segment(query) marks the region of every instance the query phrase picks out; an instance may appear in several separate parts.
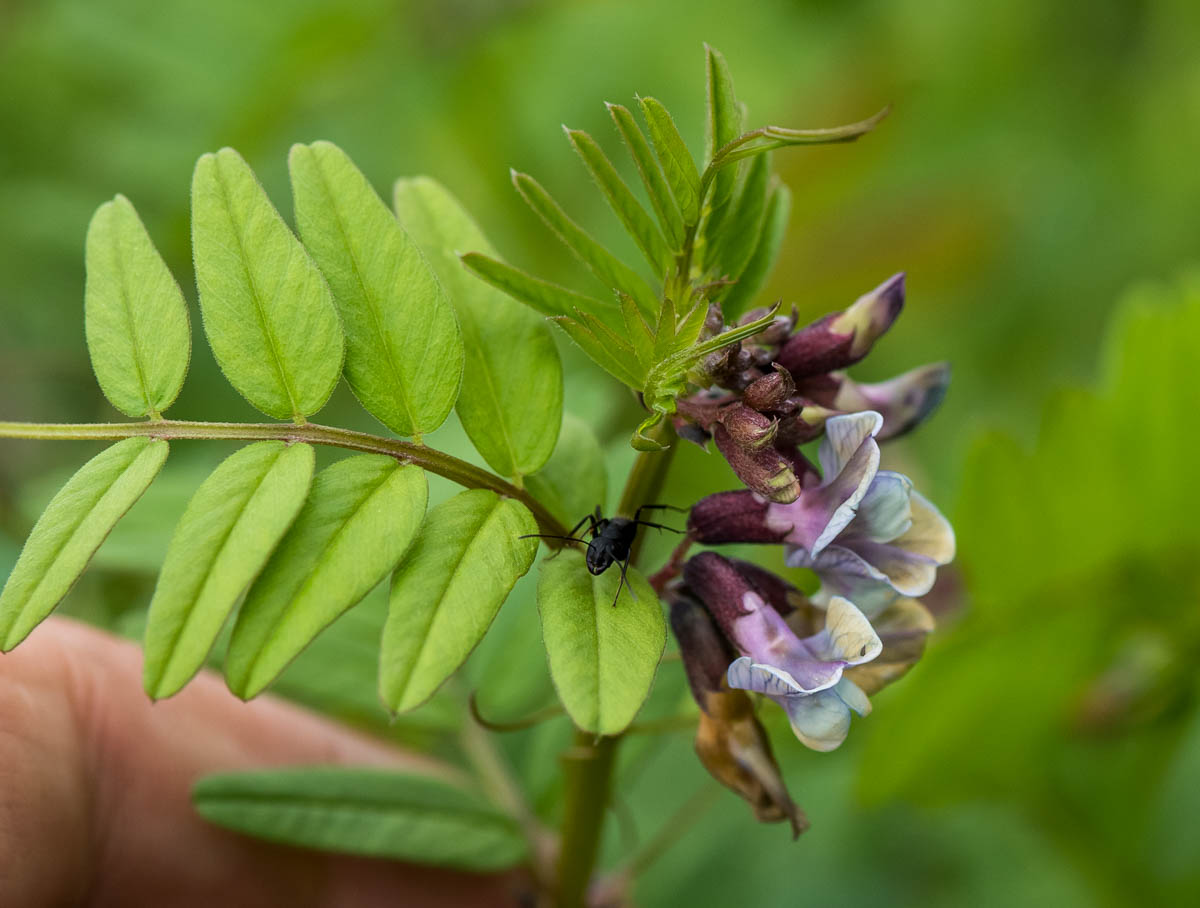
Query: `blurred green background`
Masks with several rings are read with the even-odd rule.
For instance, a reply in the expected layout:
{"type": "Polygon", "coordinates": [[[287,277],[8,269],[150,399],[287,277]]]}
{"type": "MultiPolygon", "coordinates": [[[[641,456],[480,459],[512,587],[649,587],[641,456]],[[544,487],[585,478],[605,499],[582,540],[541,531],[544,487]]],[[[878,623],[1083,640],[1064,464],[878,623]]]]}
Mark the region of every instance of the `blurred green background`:
{"type": "MultiPolygon", "coordinates": [[[[945,627],[913,674],[881,695],[836,754],[807,753],[776,726],[780,761],[814,828],[794,845],[781,827],[758,827],[737,799],[725,794],[637,884],[643,905],[719,905],[734,898],[769,905],[1107,905],[1200,903],[1200,716],[1195,665],[1200,652],[1195,413],[1200,406],[1200,281],[1183,278],[1200,241],[1200,7],[1193,0],[790,2],[327,2],[0,0],[0,419],[78,422],[116,418],[90,376],[82,329],[83,235],[93,209],[118,191],[130,197],[194,303],[187,230],[190,172],[199,154],[232,144],[251,162],[286,216],[289,144],[324,137],[344,147],[385,195],[395,176],[430,173],[470,206],[501,253],[520,266],[572,285],[581,275],[510,188],[509,166],[535,174],[578,220],[632,261],[632,249],[561,135],[560,123],[589,130],[615,155],[618,145],[602,103],[651,93],[669,106],[698,157],[703,150],[703,40],[723,50],[754,125],[826,126],[858,119],[891,101],[893,116],[860,143],[776,154],[775,166],[795,195],[788,239],[763,301],[781,298],[811,318],[845,305],[898,269],[909,272],[906,313],[855,376],[871,381],[938,358],[953,362],[955,383],[939,414],[915,436],[886,448],[884,457],[955,518],[961,566],[937,600],[945,627]]],[[[148,600],[170,525],[203,475],[228,448],[180,445],[154,490],[116,531],[66,608],[97,621],[128,629],[148,600]]],[[[605,852],[613,863],[705,781],[684,734],[634,739],[624,750],[621,804],[605,852]]],[[[283,690],[365,722],[376,722],[372,640],[383,600],[377,596],[346,618],[306,658],[323,666],[320,685],[301,662],[283,690]]],[[[551,697],[528,582],[520,587],[467,673],[498,712],[514,715],[551,697]]],[[[0,562],[7,566],[56,483],[88,453],[83,445],[6,441],[0,449],[0,562]]],[[[623,478],[636,409],[608,378],[566,347],[568,408],[589,420],[608,447],[610,496],[623,478]]],[[[198,333],[192,373],[172,416],[253,420],[253,411],[225,384],[198,333]]],[[[562,719],[505,743],[542,807],[552,811],[556,751],[567,735],[562,719]]],[[[682,454],[667,498],[680,504],[735,482],[718,458],[689,449],[682,454]]],[[[393,732],[437,748],[458,707],[438,701],[393,732]]],[[[684,694],[677,665],[664,667],[648,716],[675,712],[684,694]]],[[[343,389],[320,420],[372,429],[343,389]]],[[[472,457],[460,430],[450,424],[430,442],[472,457]]]]}

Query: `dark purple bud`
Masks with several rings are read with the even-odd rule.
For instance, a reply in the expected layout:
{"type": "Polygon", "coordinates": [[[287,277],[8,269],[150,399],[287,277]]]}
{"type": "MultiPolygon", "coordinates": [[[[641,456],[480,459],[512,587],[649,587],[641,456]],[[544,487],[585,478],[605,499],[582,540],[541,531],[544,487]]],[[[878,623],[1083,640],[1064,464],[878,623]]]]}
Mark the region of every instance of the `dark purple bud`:
{"type": "Polygon", "coordinates": [[[747,374],[754,364],[754,360],[750,353],[738,342],[723,348],[709,355],[704,362],[702,368],[716,386],[733,390],[740,390],[753,380],[752,376],[747,374]]]}
{"type": "Polygon", "coordinates": [[[683,591],[675,591],[670,608],[670,623],[674,634],[679,643],[682,662],[694,697],[701,709],[707,712],[709,695],[721,692],[725,687],[725,677],[729,664],[737,657],[730,645],[720,633],[706,609],[683,591]]]}
{"type": "Polygon", "coordinates": [[[780,448],[792,448],[806,443],[824,434],[825,423],[830,416],[837,415],[838,411],[810,404],[800,398],[792,398],[797,405],[794,413],[781,419],[776,442],[780,448]]]}
{"type": "Polygon", "coordinates": [[[843,311],[827,315],[792,335],[781,349],[775,361],[790,371],[796,380],[848,367],[864,357],[878,338],[889,329],[901,310],[904,302],[904,274],[900,272],[843,311]]]}
{"type": "Polygon", "coordinates": [[[839,389],[832,402],[833,409],[848,412],[875,410],[884,417],[883,427],[876,437],[881,441],[901,436],[912,430],[929,416],[943,400],[950,381],[950,368],[948,363],[936,363],[917,368],[887,381],[874,384],[859,384],[843,376],[839,389]]]}
{"type": "MultiPolygon", "coordinates": [[[[785,342],[794,329],[798,318],[798,312],[794,304],[788,316],[778,315],[770,324],[751,339],[755,345],[766,347],[776,347],[785,342]]],[[[738,321],[739,325],[747,324],[763,317],[768,313],[769,309],[765,307],[759,307],[744,314],[738,321]]]]}
{"type": "Polygon", "coordinates": [[[772,443],[778,428],[776,421],[739,402],[731,404],[722,410],[719,421],[726,430],[734,443],[742,447],[759,448],[772,443]]]}
{"type": "Polygon", "coordinates": [[[738,569],[734,562],[715,552],[707,551],[693,556],[683,566],[683,580],[688,590],[702,601],[710,614],[727,639],[731,639],[735,632],[735,621],[749,613],[743,606],[745,594],[758,592],[738,569]]]}
{"type": "Polygon", "coordinates": [[[801,485],[787,458],[769,442],[769,437],[758,441],[740,442],[719,422],[713,429],[713,438],[718,448],[735,473],[750,490],[772,501],[784,504],[791,503],[799,497],[801,485]]]}
{"type": "Polygon", "coordinates": [[[746,489],[712,494],[702,499],[691,508],[688,523],[688,532],[691,537],[702,544],[714,544],[739,542],[762,543],[779,543],[788,533],[769,526],[767,521],[769,502],[746,489]]]}
{"type": "Polygon", "coordinates": [[[784,617],[789,617],[797,610],[808,610],[810,606],[809,600],[801,591],[773,572],[751,562],[738,559],[729,559],[735,568],[760,597],[784,617]]]}
{"type": "Polygon", "coordinates": [[[789,372],[780,366],[775,366],[772,372],[757,379],[747,387],[743,395],[743,401],[748,407],[758,411],[778,411],[795,392],[795,385],[789,372]]]}

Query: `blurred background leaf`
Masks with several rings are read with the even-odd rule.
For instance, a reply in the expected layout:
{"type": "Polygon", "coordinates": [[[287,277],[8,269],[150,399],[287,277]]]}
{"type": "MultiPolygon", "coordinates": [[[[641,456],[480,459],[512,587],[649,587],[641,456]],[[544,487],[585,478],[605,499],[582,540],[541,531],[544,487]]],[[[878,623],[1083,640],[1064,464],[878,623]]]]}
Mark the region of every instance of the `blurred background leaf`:
{"type": "MultiPolygon", "coordinates": [[[[967,606],[910,677],[877,697],[874,711],[835,755],[811,754],[777,733],[778,758],[814,827],[794,846],[780,828],[754,826],[741,802],[725,795],[652,869],[635,893],[644,904],[718,904],[727,900],[905,906],[1120,903],[1137,886],[1141,903],[1197,901],[1194,792],[1200,765],[1193,671],[1176,654],[1196,634],[1195,528],[1168,505],[1186,484],[1187,429],[1148,414],[1171,399],[1166,386],[1195,377],[1195,346],[1159,361],[1160,316],[1134,316],[1123,346],[1141,377],[1078,392],[1053,389],[1092,384],[1111,312],[1132,284],[1169,277],[1196,260],[1200,228],[1199,7],[1190,0],[934,3],[923,0],[773,0],[732,9],[714,0],[639,2],[300,0],[290,4],[9,1],[0,9],[0,159],[0,398],[3,419],[113,419],[89,372],[82,325],[83,237],[94,207],[121,191],[133,201],[197,314],[187,229],[189,177],[198,154],[228,144],[242,151],[290,221],[285,153],[293,142],[328,138],[347,150],[375,186],[427,172],[461,198],[507,262],[581,292],[594,292],[585,274],[510,188],[509,167],[532,173],[588,232],[649,280],[638,251],[559,135],[562,122],[593,135],[643,204],[649,204],[602,101],[634,106],[637,92],[663,100],[697,160],[705,142],[704,40],[721,48],[753,125],[820,126],[854,121],[891,101],[893,115],[858,144],[780,152],[771,163],[794,197],[778,266],[754,304],[795,302],[807,320],[843,306],[899,269],[909,272],[907,312],[853,377],[877,381],[931,360],[951,359],[955,378],[944,408],[922,431],[886,447],[883,457],[959,521],[967,606]],[[1115,692],[1139,706],[1108,731],[1094,725],[1115,692]],[[934,701],[966,724],[938,729],[934,701]],[[982,729],[991,747],[963,753],[982,729]],[[1045,695],[1004,698],[1005,686],[1045,695]]],[[[135,621],[148,602],[170,529],[197,485],[232,447],[179,444],[156,484],[110,538],[62,608],[103,623],[135,621]]],[[[375,692],[377,645],[387,598],[378,590],[319,637],[275,689],[387,729],[375,692]]],[[[465,670],[487,716],[514,718],[553,703],[529,577],[523,579],[465,670]]],[[[610,862],[645,840],[705,779],[685,734],[633,738],[621,756],[627,787],[605,846],[610,862]]],[[[9,441],[0,446],[0,566],[9,567],[33,520],[58,483],[98,447],[9,441]]],[[[628,432],[641,416],[634,398],[560,336],[569,411],[586,415],[604,450],[612,501],[633,458],[628,432]]],[[[541,810],[553,812],[558,753],[570,734],[560,718],[502,741],[541,810]]],[[[221,378],[206,344],[194,343],[194,364],[173,417],[254,420],[257,414],[221,378]]],[[[735,481],[720,458],[683,444],[664,502],[683,505],[735,481]]],[[[390,732],[436,750],[452,735],[461,692],[445,691],[390,732]]],[[[665,664],[640,720],[678,713],[685,694],[678,665],[665,664]]],[[[373,424],[341,386],[320,418],[369,431],[373,424]]],[[[478,463],[455,417],[426,441],[478,463]]],[[[646,565],[666,555],[675,539],[647,534],[646,565]]],[[[455,490],[431,479],[431,505],[455,490]]]]}

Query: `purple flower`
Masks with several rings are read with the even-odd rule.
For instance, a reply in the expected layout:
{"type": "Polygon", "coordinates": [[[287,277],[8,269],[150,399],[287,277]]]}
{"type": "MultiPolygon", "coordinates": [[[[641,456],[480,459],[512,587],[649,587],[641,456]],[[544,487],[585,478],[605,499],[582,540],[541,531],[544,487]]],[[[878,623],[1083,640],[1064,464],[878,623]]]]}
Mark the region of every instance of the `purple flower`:
{"type": "Polygon", "coordinates": [[[809,473],[797,500],[787,504],[768,501],[750,491],[718,493],[696,503],[689,518],[689,533],[700,543],[750,542],[786,544],[788,566],[812,568],[824,584],[813,600],[823,605],[836,595],[847,598],[868,615],[877,614],[898,598],[923,596],[933,585],[937,568],[953,559],[955,547],[953,530],[937,509],[913,489],[911,481],[899,473],[879,469],[879,450],[876,438],[884,422],[879,412],[870,411],[829,418],[819,452],[823,479],[818,481],[809,473]]]}
{"type": "Polygon", "coordinates": [[[703,606],[682,592],[677,592],[671,603],[670,618],[692,692],[701,710],[694,746],[699,759],[711,775],[749,803],[760,822],[790,821],[794,838],[808,827],[808,821],[789,796],[765,732],[755,715],[753,703],[745,692],[729,688],[725,681],[726,668],[734,654],[703,606]]]}
{"type": "Polygon", "coordinates": [[[849,727],[851,709],[865,715],[871,710],[866,695],[843,674],[849,667],[868,663],[879,655],[883,644],[866,617],[850,601],[836,596],[827,604],[824,630],[802,639],[791,629],[778,608],[763,597],[772,590],[741,571],[737,564],[715,553],[705,552],[689,560],[684,569],[685,587],[702,600],[721,631],[742,656],[728,665],[727,678],[728,687],[762,693],[784,708],[799,740],[815,750],[833,750],[844,740],[849,727]]]}
{"type": "Polygon", "coordinates": [[[849,598],[868,615],[877,614],[899,597],[919,597],[932,589],[938,567],[953,560],[956,542],[950,524],[930,502],[914,490],[909,479],[898,473],[878,469],[879,453],[876,438],[884,419],[873,411],[830,418],[820,449],[820,458],[824,479],[821,486],[804,492],[790,505],[769,504],[765,518],[768,527],[785,533],[782,540],[788,544],[787,565],[812,568],[824,584],[815,601],[827,601],[835,595],[849,598]]]}
{"type": "Polygon", "coordinates": [[[787,339],[774,360],[789,371],[796,380],[845,368],[861,360],[870,350],[876,340],[890,328],[902,309],[905,297],[904,274],[900,273],[890,278],[878,287],[861,297],[844,311],[828,315],[800,330],[787,339]]]}

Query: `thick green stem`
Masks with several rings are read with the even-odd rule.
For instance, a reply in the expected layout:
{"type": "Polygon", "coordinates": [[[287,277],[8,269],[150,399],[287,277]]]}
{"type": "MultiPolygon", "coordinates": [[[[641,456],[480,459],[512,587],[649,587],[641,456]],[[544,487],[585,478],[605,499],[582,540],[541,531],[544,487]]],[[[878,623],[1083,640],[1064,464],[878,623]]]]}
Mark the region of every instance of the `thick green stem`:
{"type": "MultiPolygon", "coordinates": [[[[0,421],[0,437],[48,440],[90,440],[111,441],[140,436],[176,440],[228,440],[245,441],[278,440],[290,443],[304,442],[390,456],[407,463],[412,463],[468,488],[485,488],[521,502],[530,509],[544,534],[566,536],[568,531],[536,498],[488,471],[425,445],[317,424],[196,422],[168,420],[154,420],[134,423],[70,424],[42,424],[0,421]]],[[[562,542],[546,539],[548,545],[559,548],[562,542]]]]}
{"type": "MultiPolygon", "coordinates": [[[[564,811],[558,869],[557,908],[579,908],[583,906],[598,856],[603,826],[608,805],[617,748],[622,736],[600,737],[576,730],[574,744],[562,757],[564,777],[564,811]]],[[[656,502],[665,481],[675,448],[671,446],[660,452],[644,452],[639,455],[628,477],[618,510],[620,514],[633,515],[640,506],[656,502]]],[[[674,432],[668,427],[661,430],[660,442],[670,444],[674,432]]],[[[640,547],[636,540],[630,556],[635,561],[640,547]]]]}

